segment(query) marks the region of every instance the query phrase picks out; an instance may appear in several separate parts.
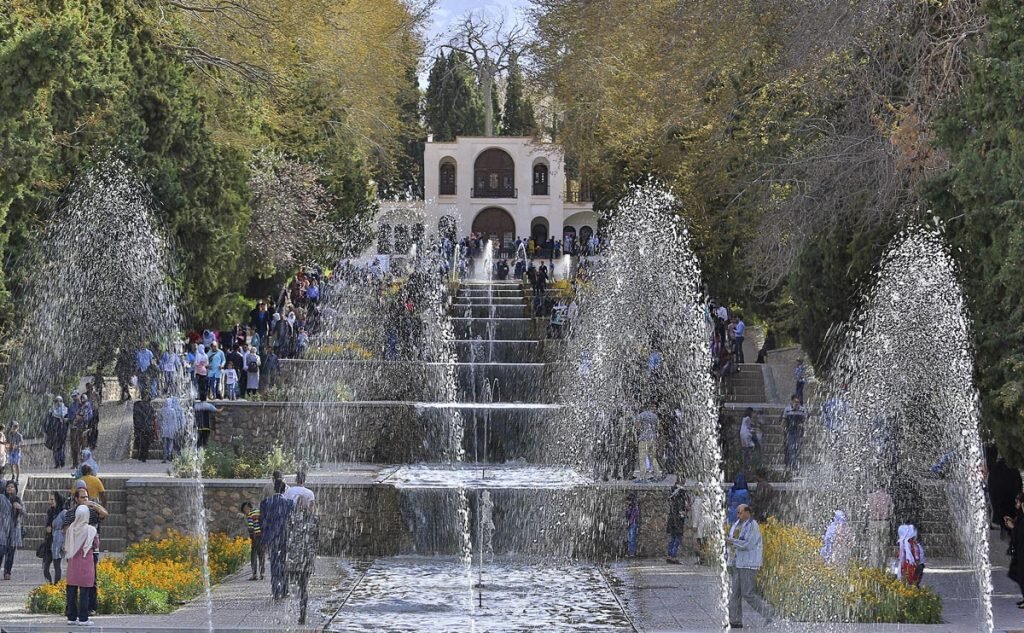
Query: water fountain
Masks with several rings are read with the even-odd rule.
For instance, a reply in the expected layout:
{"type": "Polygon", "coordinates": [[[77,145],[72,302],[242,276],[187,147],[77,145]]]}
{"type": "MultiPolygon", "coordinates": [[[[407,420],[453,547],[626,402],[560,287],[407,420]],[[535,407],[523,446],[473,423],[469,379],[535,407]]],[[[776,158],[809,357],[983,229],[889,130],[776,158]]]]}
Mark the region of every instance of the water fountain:
{"type": "MultiPolygon", "coordinates": [[[[177,349],[183,327],[178,309],[173,253],[153,215],[154,203],[144,186],[121,160],[109,156],[101,165],[82,173],[59,199],[40,249],[20,266],[32,272],[18,304],[32,311],[17,338],[24,342],[12,364],[3,402],[7,417],[24,420],[26,436],[42,436],[39,426],[53,396],[77,388],[80,376],[101,376],[103,367],[112,363],[118,350],[128,354],[134,363],[136,349],[158,343],[161,349],[177,349]]],[[[199,536],[201,560],[207,561],[207,521],[199,460],[197,456],[192,388],[180,364],[168,384],[162,383],[153,408],[172,407],[184,427],[185,476],[180,487],[192,533],[199,536]]],[[[103,549],[123,547],[127,538],[124,512],[111,507],[112,516],[101,527],[103,549]]],[[[57,476],[38,474],[29,476],[25,494],[39,495],[55,490],[66,491],[72,483],[66,472],[57,476]]],[[[100,430],[97,446],[128,454],[127,439],[100,430]]],[[[212,627],[209,566],[203,565],[208,623],[212,627]]],[[[67,461],[68,472],[78,467],[69,453],[67,461]]],[[[33,464],[40,471],[44,464],[33,464]]]]}

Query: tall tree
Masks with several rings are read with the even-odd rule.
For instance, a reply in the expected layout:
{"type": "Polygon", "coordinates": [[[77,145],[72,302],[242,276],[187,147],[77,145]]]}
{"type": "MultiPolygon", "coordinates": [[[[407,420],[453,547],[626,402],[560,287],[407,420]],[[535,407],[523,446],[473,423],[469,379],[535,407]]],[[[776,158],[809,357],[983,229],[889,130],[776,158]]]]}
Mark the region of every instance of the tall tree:
{"type": "Polygon", "coordinates": [[[939,146],[949,152],[950,169],[926,185],[925,192],[937,211],[946,219],[947,232],[961,265],[975,331],[977,380],[982,396],[983,418],[1004,456],[1016,467],[1024,467],[1024,276],[1024,138],[1021,133],[1022,104],[1020,96],[1024,90],[1024,51],[1020,44],[1020,26],[1024,18],[1024,6],[1014,0],[986,0],[984,9],[990,22],[980,51],[971,60],[972,79],[958,99],[952,102],[937,125],[939,146]]]}
{"type": "Polygon", "coordinates": [[[507,71],[511,62],[524,51],[528,42],[528,31],[525,25],[507,26],[503,16],[495,19],[490,18],[482,12],[471,12],[464,17],[462,21],[454,30],[450,40],[442,49],[462,53],[473,67],[484,104],[484,134],[492,137],[495,133],[495,124],[498,114],[495,83],[500,74],[507,71]]]}
{"type": "Polygon", "coordinates": [[[481,135],[484,131],[484,106],[479,93],[476,89],[472,71],[469,66],[465,55],[457,51],[452,51],[446,54],[442,53],[438,55],[431,69],[425,103],[425,118],[428,128],[434,136],[434,141],[445,142],[454,141],[457,136],[468,136],[481,135]]]}
{"type": "Polygon", "coordinates": [[[531,101],[523,93],[523,80],[522,73],[517,60],[514,57],[510,63],[506,82],[505,95],[505,101],[501,121],[501,134],[508,136],[533,136],[537,131],[537,126],[531,101]]]}
{"type": "Polygon", "coordinates": [[[423,94],[419,86],[417,70],[416,66],[410,66],[406,72],[407,86],[396,95],[399,102],[401,127],[393,148],[383,148],[377,153],[375,171],[378,194],[383,197],[401,196],[409,192],[415,196],[422,196],[423,188],[423,156],[427,131],[422,121],[422,106],[423,94]]]}

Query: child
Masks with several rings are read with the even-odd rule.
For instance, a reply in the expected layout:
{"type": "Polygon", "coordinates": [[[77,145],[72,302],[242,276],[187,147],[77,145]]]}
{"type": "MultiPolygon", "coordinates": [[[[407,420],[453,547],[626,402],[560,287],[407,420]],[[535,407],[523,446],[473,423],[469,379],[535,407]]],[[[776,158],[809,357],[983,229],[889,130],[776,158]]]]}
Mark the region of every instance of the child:
{"type": "Polygon", "coordinates": [[[627,528],[627,556],[634,557],[637,555],[638,543],[638,536],[640,524],[640,510],[638,500],[637,493],[633,492],[627,496],[627,505],[623,515],[626,520],[627,528]]]}
{"type": "Polygon", "coordinates": [[[225,376],[228,399],[231,400],[236,400],[238,396],[238,373],[232,361],[228,361],[226,370],[225,371],[225,376]]]}
{"type": "Polygon", "coordinates": [[[250,559],[252,574],[249,580],[253,581],[257,580],[257,562],[259,570],[259,579],[263,581],[265,570],[265,552],[261,541],[262,535],[260,513],[249,501],[241,503],[240,510],[245,517],[247,531],[251,542],[251,548],[250,559]]]}
{"type": "Polygon", "coordinates": [[[11,433],[9,438],[10,454],[8,459],[13,475],[13,479],[17,482],[20,478],[21,447],[23,442],[23,435],[19,432],[20,424],[15,421],[12,425],[11,433]]]}
{"type": "Polygon", "coordinates": [[[758,429],[754,426],[753,417],[754,412],[753,408],[749,407],[745,410],[745,414],[740,426],[739,435],[742,450],[744,470],[752,470],[759,459],[759,444],[758,429]]]}

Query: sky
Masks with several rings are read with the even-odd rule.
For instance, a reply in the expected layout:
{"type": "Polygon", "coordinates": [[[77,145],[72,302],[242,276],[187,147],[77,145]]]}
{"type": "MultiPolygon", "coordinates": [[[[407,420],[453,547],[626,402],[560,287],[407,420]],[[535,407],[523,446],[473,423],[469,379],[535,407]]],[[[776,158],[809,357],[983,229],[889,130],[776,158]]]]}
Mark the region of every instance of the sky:
{"type": "Polygon", "coordinates": [[[421,86],[425,87],[430,61],[433,57],[433,47],[447,40],[446,34],[452,26],[458,23],[463,16],[471,11],[483,11],[489,14],[500,14],[504,12],[508,20],[518,23],[526,22],[523,13],[529,5],[529,0],[506,0],[502,1],[488,0],[439,0],[433,12],[431,21],[427,29],[426,35],[429,43],[425,63],[421,65],[421,71],[420,76],[421,86]]]}

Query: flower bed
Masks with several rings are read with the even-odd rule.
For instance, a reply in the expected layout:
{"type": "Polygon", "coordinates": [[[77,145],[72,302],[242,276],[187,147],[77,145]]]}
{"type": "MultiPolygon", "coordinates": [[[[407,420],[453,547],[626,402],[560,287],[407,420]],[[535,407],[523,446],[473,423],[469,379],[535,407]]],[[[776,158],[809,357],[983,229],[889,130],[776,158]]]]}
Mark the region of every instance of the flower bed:
{"type": "MultiPolygon", "coordinates": [[[[170,612],[179,604],[199,596],[204,590],[203,569],[198,537],[176,534],[158,541],[147,540],[129,547],[123,559],[103,558],[97,567],[98,602],[98,614],[157,614],[170,612]]],[[[210,534],[208,542],[208,558],[211,584],[218,582],[248,563],[250,541],[246,538],[231,538],[223,534],[210,534]]],[[[56,585],[45,584],[33,589],[29,596],[29,610],[34,613],[64,613],[66,584],[63,580],[56,585]]]]}
{"type": "Polygon", "coordinates": [[[764,543],[763,565],[758,575],[758,584],[765,598],[786,617],[800,621],[941,624],[942,599],[928,588],[908,587],[891,574],[879,569],[864,567],[854,562],[845,567],[826,566],[819,553],[822,543],[821,539],[800,528],[769,519],[762,527],[764,543]]]}

